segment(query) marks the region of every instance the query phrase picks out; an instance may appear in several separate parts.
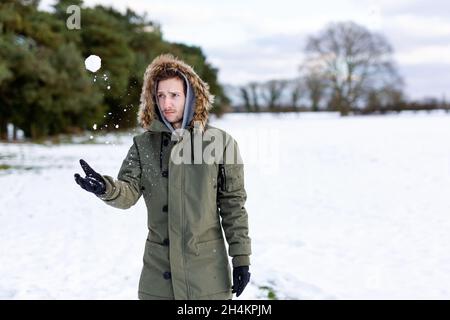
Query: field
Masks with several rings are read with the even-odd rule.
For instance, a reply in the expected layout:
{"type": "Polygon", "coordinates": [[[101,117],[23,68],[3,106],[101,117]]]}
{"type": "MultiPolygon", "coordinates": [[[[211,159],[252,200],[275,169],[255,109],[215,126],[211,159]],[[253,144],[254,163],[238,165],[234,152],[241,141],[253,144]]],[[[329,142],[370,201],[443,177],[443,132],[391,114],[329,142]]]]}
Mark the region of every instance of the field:
{"type": "MultiPolygon", "coordinates": [[[[332,113],[316,114],[234,114],[212,120],[212,125],[224,129],[238,140],[245,165],[245,184],[248,196],[246,208],[249,214],[250,233],[253,243],[251,282],[240,299],[450,299],[450,114],[436,112],[342,118],[332,113]]],[[[82,158],[100,173],[116,176],[136,131],[114,134],[77,137],[76,142],[57,144],[0,144],[0,299],[137,299],[137,289],[146,234],[146,209],[143,199],[127,211],[111,208],[83,190],[74,182],[73,173],[82,173],[78,160],[82,158]]]]}

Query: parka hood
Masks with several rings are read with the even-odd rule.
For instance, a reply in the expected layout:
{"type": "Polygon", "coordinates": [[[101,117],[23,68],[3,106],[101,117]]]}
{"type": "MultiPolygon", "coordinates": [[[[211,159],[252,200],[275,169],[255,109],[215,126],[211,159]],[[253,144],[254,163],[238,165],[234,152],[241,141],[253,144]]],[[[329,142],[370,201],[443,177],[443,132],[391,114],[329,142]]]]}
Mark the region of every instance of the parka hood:
{"type": "MultiPolygon", "coordinates": [[[[168,125],[163,115],[160,114],[156,97],[156,78],[167,69],[173,69],[181,73],[187,84],[187,92],[183,122],[183,128],[194,124],[186,122],[199,122],[203,131],[207,122],[209,111],[212,107],[214,96],[209,93],[209,85],[198,76],[191,66],[170,54],[162,54],[154,59],[147,68],[145,72],[142,90],[140,100],[140,105],[138,115],[138,122],[144,129],[149,130],[151,125],[154,120],[158,120],[168,125]]],[[[168,128],[172,130],[170,124],[168,128]]]]}

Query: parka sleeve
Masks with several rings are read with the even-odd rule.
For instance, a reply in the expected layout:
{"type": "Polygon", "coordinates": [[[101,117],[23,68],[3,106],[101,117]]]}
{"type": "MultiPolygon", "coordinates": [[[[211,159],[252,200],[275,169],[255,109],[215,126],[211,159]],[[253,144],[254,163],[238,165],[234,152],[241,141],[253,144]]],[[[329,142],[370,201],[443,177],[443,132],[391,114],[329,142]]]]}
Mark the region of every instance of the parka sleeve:
{"type": "Polygon", "coordinates": [[[102,175],[106,182],[106,190],[105,194],[97,196],[107,204],[113,207],[121,209],[127,209],[134,205],[139,199],[142,194],[140,186],[141,182],[141,167],[139,155],[135,140],[133,137],[133,144],[130,148],[125,159],[123,161],[118,174],[117,180],[112,177],[107,175],[102,175]]]}
{"type": "Polygon", "coordinates": [[[251,244],[251,240],[249,236],[248,219],[248,215],[245,207],[245,203],[247,196],[244,186],[244,167],[239,152],[238,146],[236,141],[228,136],[228,140],[224,153],[228,153],[230,147],[234,149],[234,153],[238,158],[230,162],[228,157],[224,156],[224,163],[219,166],[218,206],[226,239],[229,246],[229,256],[233,257],[232,261],[233,267],[250,265],[251,244]]]}

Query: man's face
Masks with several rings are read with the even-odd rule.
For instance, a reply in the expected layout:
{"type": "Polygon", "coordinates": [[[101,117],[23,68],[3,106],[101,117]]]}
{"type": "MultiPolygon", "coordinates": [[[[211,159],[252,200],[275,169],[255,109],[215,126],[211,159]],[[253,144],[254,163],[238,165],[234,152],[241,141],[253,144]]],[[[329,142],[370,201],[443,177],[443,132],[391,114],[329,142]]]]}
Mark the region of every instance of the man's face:
{"type": "Polygon", "coordinates": [[[159,81],[157,91],[157,96],[158,102],[164,117],[170,122],[175,129],[181,127],[183,116],[185,100],[185,96],[183,88],[183,82],[178,78],[172,78],[168,79],[159,81]]]}

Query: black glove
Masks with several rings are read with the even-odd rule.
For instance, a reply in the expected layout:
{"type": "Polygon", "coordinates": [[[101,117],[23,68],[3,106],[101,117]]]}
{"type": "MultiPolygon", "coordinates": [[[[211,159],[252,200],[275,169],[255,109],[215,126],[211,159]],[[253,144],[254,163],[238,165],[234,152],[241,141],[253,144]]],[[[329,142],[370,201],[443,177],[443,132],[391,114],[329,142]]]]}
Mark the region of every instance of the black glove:
{"type": "Polygon", "coordinates": [[[239,297],[244,290],[250,279],[251,272],[250,274],[248,266],[238,266],[240,267],[235,267],[233,270],[233,280],[232,293],[236,293],[236,297],[239,297]]]}
{"type": "Polygon", "coordinates": [[[83,159],[80,159],[80,163],[87,177],[83,178],[77,173],[74,175],[76,183],[82,187],[85,190],[93,193],[97,195],[105,194],[106,190],[106,184],[102,176],[91,168],[83,159]]]}

